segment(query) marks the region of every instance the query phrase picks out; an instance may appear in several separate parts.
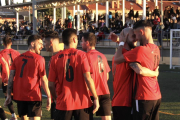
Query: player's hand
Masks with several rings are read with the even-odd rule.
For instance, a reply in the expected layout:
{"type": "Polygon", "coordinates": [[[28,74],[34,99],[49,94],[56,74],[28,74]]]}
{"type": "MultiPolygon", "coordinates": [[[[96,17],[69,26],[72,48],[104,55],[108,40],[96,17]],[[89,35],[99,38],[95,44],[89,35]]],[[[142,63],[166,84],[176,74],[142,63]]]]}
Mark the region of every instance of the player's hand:
{"type": "Polygon", "coordinates": [[[158,66],[155,71],[156,75],[157,78],[159,75],[159,66],[158,66]]]}
{"type": "Polygon", "coordinates": [[[2,81],[4,82],[4,86],[7,86],[8,84],[8,78],[6,78],[2,81]]]}
{"type": "Polygon", "coordinates": [[[47,99],[47,104],[46,109],[49,111],[51,108],[51,97],[50,97],[48,98],[47,99]]]}
{"type": "Polygon", "coordinates": [[[97,112],[100,106],[99,107],[99,102],[98,98],[96,99],[94,99],[93,104],[93,114],[97,112]]]}
{"type": "Polygon", "coordinates": [[[112,31],[108,37],[108,39],[110,39],[114,42],[119,42],[119,37],[114,33],[112,31]]]}
{"type": "Polygon", "coordinates": [[[4,106],[7,107],[8,105],[9,104],[10,104],[12,100],[11,101],[11,96],[8,95],[5,101],[4,106]]]}

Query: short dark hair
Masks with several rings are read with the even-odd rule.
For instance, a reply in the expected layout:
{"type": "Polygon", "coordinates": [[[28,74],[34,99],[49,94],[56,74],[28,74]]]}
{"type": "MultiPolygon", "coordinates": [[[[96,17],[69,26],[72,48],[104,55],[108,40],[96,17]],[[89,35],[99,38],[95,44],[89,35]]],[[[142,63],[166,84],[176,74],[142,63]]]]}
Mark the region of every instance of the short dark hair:
{"type": "Polygon", "coordinates": [[[138,22],[134,23],[133,29],[136,29],[142,27],[148,27],[152,28],[152,25],[150,21],[146,20],[139,20],[141,21],[136,21],[138,22]]]}
{"type": "Polygon", "coordinates": [[[3,44],[6,46],[12,42],[12,40],[10,36],[6,35],[3,39],[3,44]]]}
{"type": "Polygon", "coordinates": [[[85,41],[89,41],[91,47],[92,46],[96,46],[96,43],[97,39],[94,33],[90,32],[85,32],[87,33],[83,33],[82,38],[83,36],[85,41]]]}
{"type": "Polygon", "coordinates": [[[60,43],[60,41],[58,32],[54,31],[47,31],[49,32],[45,32],[44,35],[45,40],[51,41],[49,40],[53,39],[58,39],[60,43]]]}
{"type": "Polygon", "coordinates": [[[29,47],[31,44],[31,42],[33,42],[37,40],[41,39],[41,36],[37,35],[33,35],[29,36],[29,37],[27,42],[29,47]]]}
{"type": "Polygon", "coordinates": [[[62,39],[63,43],[67,46],[70,44],[70,40],[73,35],[77,35],[77,31],[75,29],[71,28],[68,28],[64,30],[62,34],[62,39]]]}

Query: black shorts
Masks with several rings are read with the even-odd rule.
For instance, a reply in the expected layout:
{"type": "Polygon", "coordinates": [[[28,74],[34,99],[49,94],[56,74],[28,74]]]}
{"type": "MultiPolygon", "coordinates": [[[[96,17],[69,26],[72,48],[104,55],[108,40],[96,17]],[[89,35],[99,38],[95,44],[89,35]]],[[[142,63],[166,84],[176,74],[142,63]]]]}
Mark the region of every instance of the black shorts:
{"type": "Polygon", "coordinates": [[[3,82],[2,81],[2,87],[3,93],[6,93],[7,91],[7,84],[5,87],[3,82]]]}
{"type": "Polygon", "coordinates": [[[91,108],[87,108],[78,110],[72,110],[68,111],[62,110],[57,110],[56,108],[54,115],[54,120],[71,120],[72,118],[72,116],[74,116],[74,120],[93,120],[93,107],[89,107],[91,108]]]}
{"type": "Polygon", "coordinates": [[[52,103],[51,104],[51,119],[54,119],[54,113],[56,109],[56,103],[54,102],[52,103]]]}
{"type": "Polygon", "coordinates": [[[40,101],[16,101],[17,103],[17,107],[19,116],[21,117],[25,115],[27,115],[29,117],[41,117],[42,115],[42,111],[41,110],[42,106],[42,102],[40,101]]]}
{"type": "MultiPolygon", "coordinates": [[[[111,116],[111,105],[110,94],[105,94],[107,95],[100,95],[98,96],[99,100],[100,107],[99,108],[97,112],[96,111],[96,116],[111,116]]],[[[93,102],[94,99],[91,95],[91,99],[93,102]]]]}
{"type": "Polygon", "coordinates": [[[113,120],[132,120],[132,118],[133,118],[131,113],[132,109],[132,107],[120,106],[114,106],[112,107],[113,113],[113,120]]]}
{"type": "Polygon", "coordinates": [[[133,103],[134,101],[133,107],[134,105],[133,110],[133,120],[159,120],[159,115],[158,111],[160,107],[161,99],[157,100],[134,100],[133,103]]]}

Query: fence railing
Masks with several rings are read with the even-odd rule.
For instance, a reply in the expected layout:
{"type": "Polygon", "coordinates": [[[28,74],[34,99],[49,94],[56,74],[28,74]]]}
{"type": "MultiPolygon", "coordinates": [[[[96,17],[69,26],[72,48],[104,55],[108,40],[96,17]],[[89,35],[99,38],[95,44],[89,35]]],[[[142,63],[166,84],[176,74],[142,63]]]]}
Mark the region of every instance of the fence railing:
{"type": "MultiPolygon", "coordinates": [[[[113,42],[109,39],[108,38],[109,34],[104,34],[102,35],[96,35],[97,39],[97,43],[96,46],[112,47],[117,47],[118,45],[118,44],[113,42]]],[[[11,35],[9,36],[13,39],[12,40],[13,45],[27,45],[27,40],[29,36],[30,35],[11,35]]],[[[169,41],[170,37],[170,32],[165,32],[164,30],[163,35],[163,45],[161,46],[165,47],[169,47],[170,43],[169,41]]],[[[157,37],[157,33],[154,33],[152,34],[155,44],[159,45],[159,43],[157,37]]],[[[78,35],[79,44],[80,46],[82,36],[81,33],[80,35],[78,35]]],[[[3,41],[3,37],[6,35],[0,35],[0,42],[2,45],[3,41]]],[[[62,41],[62,37],[60,35],[59,38],[60,36],[60,41],[62,41]]],[[[117,35],[119,35],[118,33],[117,35]]]]}

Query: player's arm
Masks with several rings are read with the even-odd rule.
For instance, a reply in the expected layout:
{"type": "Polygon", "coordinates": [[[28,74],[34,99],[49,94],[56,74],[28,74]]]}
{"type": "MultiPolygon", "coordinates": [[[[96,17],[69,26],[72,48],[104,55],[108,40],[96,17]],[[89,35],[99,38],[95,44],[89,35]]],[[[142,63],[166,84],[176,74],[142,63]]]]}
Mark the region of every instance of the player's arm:
{"type": "MultiPolygon", "coordinates": [[[[124,57],[122,53],[122,48],[123,50],[124,45],[119,45],[117,52],[115,54],[114,59],[114,63],[119,64],[125,62],[125,61],[124,57]]],[[[127,37],[128,39],[128,34],[126,37],[122,37],[124,36],[123,30],[121,34],[120,32],[120,37],[119,37],[115,34],[114,33],[110,33],[109,37],[108,38],[112,40],[114,42],[119,43],[124,42],[125,44],[127,37]]]]}
{"type": "Polygon", "coordinates": [[[51,97],[48,85],[48,80],[46,75],[45,75],[41,77],[42,82],[42,86],[44,90],[45,94],[46,92],[47,98],[47,107],[46,105],[47,110],[50,110],[51,98],[51,97]],[[50,102],[50,103],[49,104],[49,102],[50,102]]]}
{"type": "Polygon", "coordinates": [[[123,56],[122,52],[123,46],[121,44],[118,48],[117,52],[115,53],[114,62],[115,64],[119,64],[125,62],[124,56],[123,56]]]}
{"type": "MultiPolygon", "coordinates": [[[[9,77],[9,68],[8,64],[4,58],[2,56],[1,59],[4,65],[6,70],[7,78],[6,78],[8,81],[9,77]]],[[[7,82],[5,79],[4,82],[7,82]]]]}
{"type": "Polygon", "coordinates": [[[109,79],[109,73],[107,73],[107,82],[109,79]]]}
{"type": "Polygon", "coordinates": [[[135,62],[131,63],[128,65],[138,74],[139,74],[143,76],[153,77],[157,77],[159,74],[159,69],[158,71],[159,66],[155,71],[153,71],[145,67],[142,67],[139,63],[135,62]]]}
{"type": "Polygon", "coordinates": [[[55,87],[55,83],[50,81],[49,82],[49,88],[52,96],[55,101],[57,97],[55,87]]]}
{"type": "Polygon", "coordinates": [[[15,74],[15,70],[11,70],[10,73],[9,80],[8,81],[7,92],[7,96],[6,100],[4,104],[4,106],[7,106],[11,101],[11,94],[13,86],[13,81],[15,74]]]}
{"type": "Polygon", "coordinates": [[[94,103],[93,101],[94,105],[94,108],[93,113],[95,113],[99,108],[99,102],[97,94],[95,88],[94,82],[92,78],[91,77],[90,72],[86,72],[85,74],[84,72],[84,77],[87,85],[94,98],[94,103]]]}

